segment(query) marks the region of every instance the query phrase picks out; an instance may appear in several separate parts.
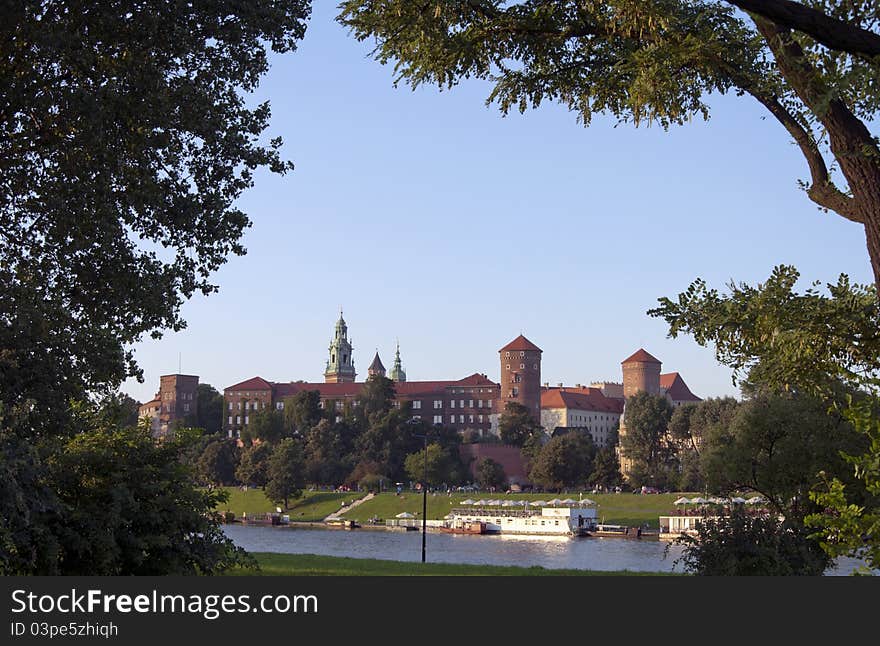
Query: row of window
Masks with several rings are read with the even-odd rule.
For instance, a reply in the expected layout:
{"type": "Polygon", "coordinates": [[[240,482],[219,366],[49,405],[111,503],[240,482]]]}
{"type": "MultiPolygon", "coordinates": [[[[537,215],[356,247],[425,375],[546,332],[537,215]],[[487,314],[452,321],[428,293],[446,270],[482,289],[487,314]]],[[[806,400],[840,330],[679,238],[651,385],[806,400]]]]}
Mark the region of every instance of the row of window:
{"type": "MultiPolygon", "coordinates": [[[[257,401],[252,402],[250,401],[245,401],[244,410],[250,410],[252,409],[256,411],[260,408],[265,409],[266,407],[266,403],[257,401]]],[[[237,410],[242,410],[242,401],[237,401],[237,410]]],[[[229,401],[228,404],[228,410],[231,411],[233,410],[233,402],[229,401]]],[[[283,408],[283,403],[280,407],[276,405],[276,408],[283,408]]]]}
{"type": "Polygon", "coordinates": [[[193,393],[189,392],[180,393],[178,397],[175,397],[175,392],[170,391],[163,393],[162,399],[169,400],[174,400],[176,399],[181,401],[186,400],[193,401],[193,393]]]}
{"type": "MultiPolygon", "coordinates": [[[[526,365],[522,362],[519,366],[519,367],[522,371],[526,369],[526,365]]],[[[533,366],[533,370],[538,370],[538,364],[534,362],[533,366]]],[[[506,370],[510,371],[511,369],[511,364],[506,364],[506,370]]]]}

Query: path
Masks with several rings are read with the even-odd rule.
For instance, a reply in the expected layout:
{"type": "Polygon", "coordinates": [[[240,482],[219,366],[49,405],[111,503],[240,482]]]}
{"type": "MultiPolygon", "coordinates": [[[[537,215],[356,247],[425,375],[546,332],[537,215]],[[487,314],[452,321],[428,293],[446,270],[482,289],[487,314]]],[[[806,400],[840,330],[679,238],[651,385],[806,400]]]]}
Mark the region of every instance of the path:
{"type": "Polygon", "coordinates": [[[350,505],[341,507],[340,509],[324,518],[324,522],[335,520],[337,520],[340,516],[345,514],[355,507],[373,498],[375,493],[369,493],[364,497],[353,501],[350,505]]]}

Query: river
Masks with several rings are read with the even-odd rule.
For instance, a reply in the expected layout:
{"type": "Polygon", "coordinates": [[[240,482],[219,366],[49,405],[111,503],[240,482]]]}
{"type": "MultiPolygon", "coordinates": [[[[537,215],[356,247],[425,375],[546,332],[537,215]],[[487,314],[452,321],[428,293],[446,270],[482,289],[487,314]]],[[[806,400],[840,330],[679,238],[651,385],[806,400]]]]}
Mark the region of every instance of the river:
{"type": "MultiPolygon", "coordinates": [[[[480,536],[454,535],[429,532],[426,537],[426,561],[434,562],[531,567],[540,566],[549,569],[584,569],[600,571],[682,572],[681,565],[674,569],[674,561],[681,553],[681,548],[663,541],[587,537],[583,538],[488,535],[480,536]]],[[[420,562],[422,534],[418,531],[400,532],[377,530],[351,530],[257,526],[223,525],[224,531],[238,545],[249,551],[335,556],[420,562]]],[[[827,571],[827,575],[849,575],[859,563],[851,559],[841,559],[836,567],[827,571]]]]}

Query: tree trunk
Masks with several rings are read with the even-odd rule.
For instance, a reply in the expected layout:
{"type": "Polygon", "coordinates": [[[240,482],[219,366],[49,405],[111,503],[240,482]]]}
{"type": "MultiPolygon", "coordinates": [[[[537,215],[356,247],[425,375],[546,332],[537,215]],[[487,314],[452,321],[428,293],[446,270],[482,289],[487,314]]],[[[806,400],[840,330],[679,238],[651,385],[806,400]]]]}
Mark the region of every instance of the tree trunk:
{"type": "Polygon", "coordinates": [[[853,197],[853,205],[864,225],[867,246],[877,292],[880,298],[880,152],[874,139],[862,121],[855,117],[843,103],[835,100],[830,103],[827,113],[822,120],[828,132],[830,147],[848,184],[853,197]]]}

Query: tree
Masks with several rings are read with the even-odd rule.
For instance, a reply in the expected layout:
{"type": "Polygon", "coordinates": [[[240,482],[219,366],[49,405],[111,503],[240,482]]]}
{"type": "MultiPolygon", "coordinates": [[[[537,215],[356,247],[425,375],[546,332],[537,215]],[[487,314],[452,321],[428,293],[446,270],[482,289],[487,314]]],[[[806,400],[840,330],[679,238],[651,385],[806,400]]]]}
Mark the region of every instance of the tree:
{"type": "Polygon", "coordinates": [[[77,5],[62,1],[19,3],[5,7],[0,29],[0,175],[4,189],[0,194],[0,402],[4,487],[16,500],[0,514],[0,562],[6,574],[63,569],[40,560],[57,558],[39,546],[51,530],[40,523],[62,523],[72,512],[64,492],[49,487],[48,466],[70,437],[100,429],[92,413],[100,409],[100,402],[129,376],[143,378],[130,348],[146,334],[159,337],[164,329],[182,330],[181,303],[195,293],[216,291],[210,277],[230,255],[245,253],[239,239],[250,222],[236,204],[258,168],[284,173],[292,167],[279,157],[280,139],[262,143],[269,116],[268,103],[249,107],[247,97],[268,67],[267,50],[290,52],[303,35],[310,5],[302,0],[284,3],[262,0],[246,4],[224,1],[190,6],[165,2],[77,5]]]}
{"type": "Polygon", "coordinates": [[[214,440],[207,444],[196,462],[196,472],[202,481],[215,486],[232,485],[236,480],[235,472],[238,465],[239,453],[235,441],[224,438],[221,434],[213,436],[214,440]]]}
{"type": "Polygon", "coordinates": [[[235,476],[239,482],[246,485],[260,487],[265,487],[268,480],[268,465],[269,459],[272,453],[272,446],[266,443],[258,443],[245,448],[241,453],[239,463],[235,471],[235,476]]]}
{"type": "Polygon", "coordinates": [[[289,507],[289,499],[301,497],[304,484],[304,465],[302,447],[298,440],[291,438],[285,438],[279,442],[272,452],[267,465],[267,480],[265,491],[268,498],[276,503],[283,501],[285,510],[289,507]]]}
{"type": "Polygon", "coordinates": [[[523,447],[531,437],[539,437],[544,434],[543,428],[534,418],[528,408],[516,402],[508,402],[499,419],[499,436],[504,443],[519,447],[523,447]]]}
{"type": "Polygon", "coordinates": [[[199,383],[196,398],[196,417],[195,426],[204,429],[205,434],[214,435],[222,432],[223,428],[223,410],[224,400],[222,394],[209,384],[199,383]]]}
{"type": "Polygon", "coordinates": [[[832,557],[845,553],[870,557],[880,549],[880,533],[871,530],[880,514],[880,502],[871,465],[880,463],[880,448],[875,412],[880,406],[875,388],[880,378],[880,312],[874,287],[851,284],[847,276],[841,275],[836,284],[827,284],[824,294],[816,281],[802,295],[793,290],[800,273],[792,266],[777,266],[766,283],[756,286],[729,284],[730,294],[722,296],[699,279],[676,299],[660,298],[660,306],[648,313],[666,319],[672,337],[684,333],[693,335],[699,345],[714,344],[718,361],[734,369],[734,380],[744,380],[750,390],[762,388],[784,393],[803,393],[819,399],[829,408],[831,414],[849,421],[863,436],[863,452],[843,449],[853,476],[861,483],[853,488],[824,470],[824,465],[814,464],[822,473],[806,474],[821,480],[810,497],[821,507],[809,515],[808,523],[832,557]]]}
{"type": "Polygon", "coordinates": [[[880,146],[865,124],[874,117],[880,104],[880,68],[874,55],[880,36],[871,32],[877,18],[873,3],[843,3],[820,0],[807,6],[790,1],[706,0],[610,0],[585,3],[577,0],[524,0],[517,2],[459,0],[427,5],[400,0],[346,0],[337,19],[360,40],[375,39],[374,55],[382,64],[394,61],[396,82],[403,80],[415,87],[426,83],[449,89],[465,78],[481,78],[495,83],[487,101],[497,103],[503,113],[536,107],[546,100],[563,102],[587,126],[595,113],[609,113],[624,122],[654,122],[666,128],[688,122],[694,115],[708,119],[707,94],[732,92],[752,97],[787,131],[805,159],[811,181],[801,183],[809,198],[823,210],[829,210],[864,227],[875,282],[880,288],[880,146]],[[847,186],[840,189],[829,171],[829,158],[838,168],[847,186]],[[756,12],[741,15],[733,6],[756,12]]]}
{"type": "Polygon", "coordinates": [[[808,541],[803,526],[793,527],[772,514],[747,515],[741,506],[736,506],[729,516],[703,519],[697,529],[697,536],[681,536],[673,542],[685,546],[682,554],[674,563],[683,563],[685,571],[704,576],[753,576],[822,575],[828,566],[828,559],[815,542],[808,541]]]}
{"type": "Polygon", "coordinates": [[[673,411],[668,428],[670,438],[675,445],[680,474],[676,489],[683,491],[701,490],[705,488],[705,477],[702,471],[700,459],[705,439],[713,429],[729,427],[740,403],[731,397],[711,398],[695,404],[680,406],[673,411]]]}
{"type": "Polygon", "coordinates": [[[502,465],[491,458],[484,458],[478,463],[476,471],[476,479],[479,486],[483,489],[488,489],[503,488],[507,482],[507,477],[502,465]]]}
{"type": "Polygon", "coordinates": [[[225,492],[196,489],[192,468],[179,459],[183,448],[198,435],[187,429],[157,444],[152,437],[147,423],[136,427],[100,428],[80,434],[65,443],[64,450],[52,457],[49,476],[63,506],[63,514],[51,516],[51,538],[58,553],[56,561],[47,564],[41,574],[120,575],[213,574],[246,562],[243,550],[234,546],[219,527],[215,506],[225,500],[225,492]]]}
{"type": "Polygon", "coordinates": [[[775,513],[784,517],[791,527],[803,528],[805,516],[817,510],[809,498],[810,490],[820,484],[820,471],[836,476],[855,487],[851,468],[840,455],[841,450],[856,451],[863,446],[862,437],[839,415],[830,414],[821,400],[804,395],[765,394],[756,397],[740,405],[729,427],[718,426],[709,433],[702,455],[702,467],[710,491],[727,494],[735,491],[748,490],[760,493],[775,513]]]}
{"type": "Polygon", "coordinates": [[[268,408],[262,408],[261,410],[252,412],[249,418],[249,423],[241,435],[244,440],[258,440],[262,442],[273,444],[279,442],[285,435],[282,415],[279,411],[268,408]]]}
{"type": "Polygon", "coordinates": [[[358,416],[366,426],[372,423],[373,416],[384,416],[392,409],[395,396],[394,381],[380,375],[371,375],[365,382],[357,399],[357,410],[358,416]]]}
{"type": "Polygon", "coordinates": [[[544,445],[529,472],[529,477],[532,482],[546,489],[559,491],[565,488],[573,488],[585,484],[593,469],[593,462],[596,450],[591,437],[586,433],[574,431],[552,438],[544,445]]]}
{"type": "Polygon", "coordinates": [[[342,442],[338,427],[325,419],[307,431],[304,450],[305,460],[305,473],[308,481],[318,484],[324,484],[337,485],[342,482],[351,468],[346,455],[342,452],[342,442]]]}
{"type": "Polygon", "coordinates": [[[620,485],[623,479],[620,470],[620,465],[614,448],[609,446],[601,448],[597,451],[593,464],[593,470],[588,479],[589,483],[596,485],[608,490],[620,485]]]}
{"type": "Polygon", "coordinates": [[[643,391],[628,398],[625,405],[624,420],[626,432],[620,439],[621,448],[632,462],[629,478],[633,485],[649,485],[664,489],[673,478],[673,472],[677,471],[674,448],[671,444],[667,435],[668,427],[672,414],[672,407],[665,396],[653,395],[643,391]]]}
{"type": "Polygon", "coordinates": [[[321,405],[320,390],[300,392],[293,396],[284,399],[283,415],[285,432],[292,437],[296,433],[304,436],[323,419],[323,412],[321,405]]]}

